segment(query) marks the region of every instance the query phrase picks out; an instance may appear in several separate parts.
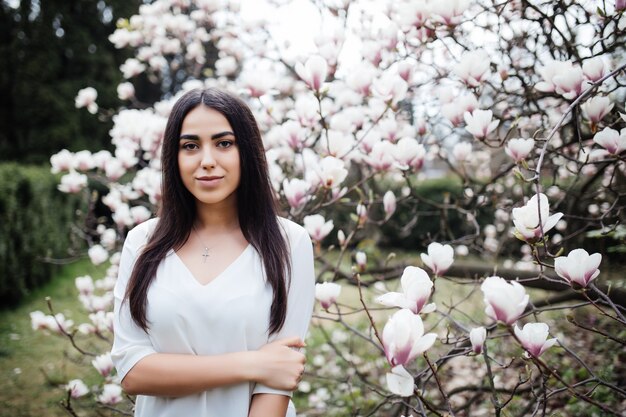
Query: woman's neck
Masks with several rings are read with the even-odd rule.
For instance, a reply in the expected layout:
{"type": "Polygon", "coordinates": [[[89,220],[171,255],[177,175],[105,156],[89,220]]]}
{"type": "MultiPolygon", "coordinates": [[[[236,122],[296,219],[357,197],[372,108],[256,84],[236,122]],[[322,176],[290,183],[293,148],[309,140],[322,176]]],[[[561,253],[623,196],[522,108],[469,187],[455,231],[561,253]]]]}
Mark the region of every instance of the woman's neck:
{"type": "Polygon", "coordinates": [[[201,230],[216,232],[219,231],[224,231],[239,230],[239,225],[238,212],[237,207],[221,207],[201,205],[199,204],[197,208],[197,212],[196,227],[201,230]]]}

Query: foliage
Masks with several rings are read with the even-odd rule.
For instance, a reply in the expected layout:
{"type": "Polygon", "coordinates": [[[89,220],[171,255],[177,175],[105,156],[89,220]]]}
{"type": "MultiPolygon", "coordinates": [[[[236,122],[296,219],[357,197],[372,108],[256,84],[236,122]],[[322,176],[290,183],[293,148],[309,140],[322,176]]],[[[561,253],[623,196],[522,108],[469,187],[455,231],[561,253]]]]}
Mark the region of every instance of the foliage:
{"type": "Polygon", "coordinates": [[[13,163],[0,164],[0,237],[0,303],[5,307],[14,306],[29,292],[50,280],[52,274],[56,269],[48,260],[54,258],[67,257],[70,246],[69,226],[75,221],[75,212],[82,204],[81,200],[75,196],[59,193],[57,189],[58,178],[50,174],[46,167],[24,166],[13,163]]]}
{"type": "Polygon", "coordinates": [[[80,149],[97,149],[108,146],[107,133],[111,126],[111,122],[104,123],[83,112],[77,112],[74,105],[74,97],[77,90],[91,84],[98,87],[102,104],[110,108],[120,105],[115,89],[121,78],[117,69],[127,54],[112,47],[107,38],[114,31],[116,18],[128,16],[136,12],[141,1],[137,0],[78,1],[47,0],[41,1],[1,2],[0,10],[0,95],[3,99],[0,104],[0,159],[36,163],[46,162],[51,154],[63,148],[80,149]]]}

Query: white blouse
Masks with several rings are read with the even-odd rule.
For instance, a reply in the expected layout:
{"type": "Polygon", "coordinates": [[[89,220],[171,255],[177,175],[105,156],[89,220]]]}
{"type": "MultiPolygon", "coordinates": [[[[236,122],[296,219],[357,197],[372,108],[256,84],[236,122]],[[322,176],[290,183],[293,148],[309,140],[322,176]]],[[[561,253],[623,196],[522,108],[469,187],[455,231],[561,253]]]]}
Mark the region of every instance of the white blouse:
{"type": "MultiPolygon", "coordinates": [[[[278,218],[291,249],[292,271],[285,324],[278,333],[268,337],[270,310],[273,294],[271,287],[265,280],[261,258],[252,246],[248,245],[241,255],[220,274],[206,285],[200,284],[172,249],[159,265],[156,276],[149,289],[146,316],[150,327],[147,333],[135,324],[130,315],[128,302],[121,303],[136,259],[156,224],[157,219],[152,219],[139,225],[129,232],[123,248],[115,291],[115,336],[112,351],[112,357],[121,381],[139,360],[155,352],[200,355],[214,355],[258,349],[270,341],[291,336],[299,336],[304,340],[313,310],[315,281],[312,244],[306,231],[300,226],[286,219],[278,218]]],[[[135,416],[144,417],[247,417],[252,395],[256,393],[273,393],[291,396],[291,392],[275,390],[260,384],[244,383],[212,389],[197,394],[177,398],[137,395],[135,416]]],[[[295,417],[295,410],[290,400],[287,417],[295,417]]]]}

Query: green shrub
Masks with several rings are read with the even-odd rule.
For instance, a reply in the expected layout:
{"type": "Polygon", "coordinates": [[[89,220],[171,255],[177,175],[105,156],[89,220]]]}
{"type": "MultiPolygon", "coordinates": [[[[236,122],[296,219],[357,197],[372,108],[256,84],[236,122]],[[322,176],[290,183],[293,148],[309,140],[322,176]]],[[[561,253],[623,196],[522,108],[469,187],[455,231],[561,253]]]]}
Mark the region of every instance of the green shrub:
{"type": "Polygon", "coordinates": [[[63,194],[57,190],[58,179],[48,171],[50,167],[25,166],[14,163],[2,163],[0,167],[0,306],[14,306],[31,290],[49,281],[55,265],[45,261],[46,258],[60,258],[69,256],[67,251],[70,241],[69,225],[72,220],[79,205],[79,199],[74,196],[63,194]]]}

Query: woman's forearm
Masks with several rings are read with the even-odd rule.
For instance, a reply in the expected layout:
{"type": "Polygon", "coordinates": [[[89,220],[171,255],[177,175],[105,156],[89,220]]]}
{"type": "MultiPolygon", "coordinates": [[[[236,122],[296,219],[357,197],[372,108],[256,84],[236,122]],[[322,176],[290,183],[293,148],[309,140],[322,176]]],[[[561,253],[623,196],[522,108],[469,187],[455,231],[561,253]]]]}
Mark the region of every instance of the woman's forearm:
{"type": "Polygon", "coordinates": [[[248,416],[249,417],[285,417],[287,410],[290,398],[283,395],[262,393],[253,395],[248,416]]]}
{"type": "Polygon", "coordinates": [[[231,385],[255,380],[256,376],[254,372],[254,359],[255,351],[241,352],[210,356],[201,356],[181,354],[170,354],[158,353],[149,355],[141,359],[126,375],[122,381],[122,386],[126,392],[133,395],[137,394],[175,397],[195,394],[212,388],[231,385]]]}
{"type": "Polygon", "coordinates": [[[291,337],[268,343],[258,350],[229,353],[217,355],[204,356],[184,354],[155,353],[146,356],[137,362],[133,368],[127,373],[122,381],[122,386],[127,393],[160,396],[178,397],[202,392],[212,388],[221,387],[246,382],[257,382],[275,389],[291,391],[296,387],[304,370],[305,358],[303,354],[290,348],[303,348],[304,344],[299,337],[291,337]]]}

